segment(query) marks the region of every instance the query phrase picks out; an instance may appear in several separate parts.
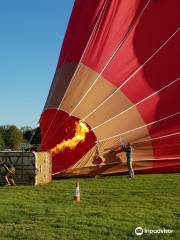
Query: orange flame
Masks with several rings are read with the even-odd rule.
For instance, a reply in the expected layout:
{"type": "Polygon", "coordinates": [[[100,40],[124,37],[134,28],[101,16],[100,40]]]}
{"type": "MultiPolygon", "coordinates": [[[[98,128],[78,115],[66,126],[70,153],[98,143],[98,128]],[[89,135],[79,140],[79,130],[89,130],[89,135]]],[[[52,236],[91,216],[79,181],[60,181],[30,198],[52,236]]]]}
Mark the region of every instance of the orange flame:
{"type": "Polygon", "coordinates": [[[80,142],[84,142],[85,140],[86,135],[89,131],[89,129],[87,125],[80,120],[74,124],[76,125],[75,130],[75,136],[71,139],[64,140],[60,143],[58,144],[53,148],[50,151],[53,155],[63,151],[67,148],[71,149],[71,150],[75,148],[80,142]]]}

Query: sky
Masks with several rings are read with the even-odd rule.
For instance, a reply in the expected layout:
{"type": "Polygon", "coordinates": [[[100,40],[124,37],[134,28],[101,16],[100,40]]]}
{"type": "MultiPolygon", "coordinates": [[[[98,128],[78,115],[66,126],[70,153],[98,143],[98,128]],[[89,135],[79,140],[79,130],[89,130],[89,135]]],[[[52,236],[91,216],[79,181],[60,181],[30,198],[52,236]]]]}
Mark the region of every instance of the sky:
{"type": "Polygon", "coordinates": [[[0,0],[0,125],[5,125],[9,124],[15,125],[20,128],[24,126],[37,127],[39,119],[43,109],[56,68],[61,46],[64,36],[73,5],[74,0],[0,0]]]}

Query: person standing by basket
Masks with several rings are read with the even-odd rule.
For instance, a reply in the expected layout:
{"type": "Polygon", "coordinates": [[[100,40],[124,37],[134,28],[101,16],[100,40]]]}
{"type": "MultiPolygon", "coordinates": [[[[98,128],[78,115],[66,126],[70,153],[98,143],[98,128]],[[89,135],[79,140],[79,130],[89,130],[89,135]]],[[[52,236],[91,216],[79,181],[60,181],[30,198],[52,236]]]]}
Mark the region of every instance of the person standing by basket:
{"type": "Polygon", "coordinates": [[[126,152],[127,164],[130,177],[133,178],[134,176],[134,172],[132,164],[132,153],[133,149],[129,141],[128,144],[126,146],[122,146],[122,151],[125,152],[126,152]]]}

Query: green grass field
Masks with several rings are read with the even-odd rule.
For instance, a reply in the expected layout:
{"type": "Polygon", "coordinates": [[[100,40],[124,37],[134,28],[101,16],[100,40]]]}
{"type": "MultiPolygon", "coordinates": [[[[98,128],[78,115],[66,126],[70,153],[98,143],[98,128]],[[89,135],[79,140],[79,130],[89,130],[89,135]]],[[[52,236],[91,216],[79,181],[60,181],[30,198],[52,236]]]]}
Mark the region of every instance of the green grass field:
{"type": "Polygon", "coordinates": [[[90,240],[112,239],[116,240],[153,239],[180,239],[179,221],[180,217],[179,189],[180,178],[180,174],[162,174],[157,175],[136,175],[135,179],[131,180],[126,176],[103,177],[80,179],[81,201],[75,203],[72,199],[74,186],[77,179],[56,180],[49,184],[35,187],[31,186],[5,187],[0,187],[0,240],[7,239],[12,239],[49,240],[53,239],[68,240],[90,240]],[[163,228],[175,230],[170,234],[144,234],[140,236],[135,236],[134,229],[139,226],[148,229],[156,229],[163,228]]]}

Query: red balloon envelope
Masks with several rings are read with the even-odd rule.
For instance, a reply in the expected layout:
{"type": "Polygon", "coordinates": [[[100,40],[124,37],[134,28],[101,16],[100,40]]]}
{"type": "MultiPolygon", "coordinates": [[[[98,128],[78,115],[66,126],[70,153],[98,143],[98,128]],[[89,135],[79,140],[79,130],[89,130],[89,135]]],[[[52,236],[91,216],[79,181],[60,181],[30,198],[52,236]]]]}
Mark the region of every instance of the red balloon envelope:
{"type": "Polygon", "coordinates": [[[102,175],[117,174],[127,171],[126,155],[118,150],[120,144],[130,142],[134,148],[133,155],[133,164],[135,171],[144,173],[167,172],[179,172],[180,168],[180,112],[179,95],[180,91],[179,64],[178,58],[179,52],[178,42],[180,42],[179,19],[180,0],[173,0],[130,0],[94,0],[90,1],[76,0],[74,5],[65,36],[56,70],[52,84],[40,121],[42,139],[41,150],[50,150],[60,143],[71,141],[76,135],[76,124],[80,119],[88,126],[89,130],[84,140],[79,142],[73,149],[67,147],[53,155],[53,175],[58,176],[102,175]]]}

